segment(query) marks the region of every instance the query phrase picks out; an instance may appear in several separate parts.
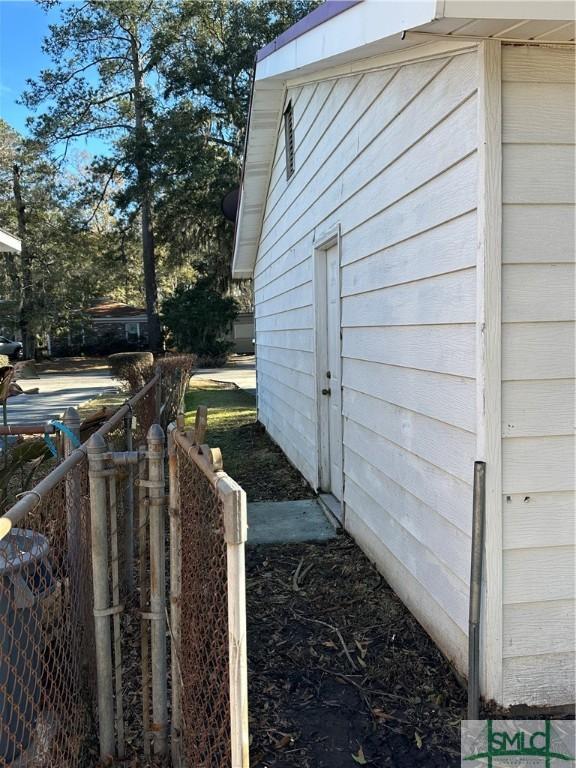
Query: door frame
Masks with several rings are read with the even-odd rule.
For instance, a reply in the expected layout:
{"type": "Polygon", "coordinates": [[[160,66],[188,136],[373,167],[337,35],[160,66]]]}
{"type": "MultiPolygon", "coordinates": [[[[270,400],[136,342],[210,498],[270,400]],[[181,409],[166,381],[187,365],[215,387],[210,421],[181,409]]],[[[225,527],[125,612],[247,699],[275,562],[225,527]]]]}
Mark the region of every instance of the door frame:
{"type": "MultiPolygon", "coordinates": [[[[314,309],[314,341],[317,429],[317,459],[316,486],[318,491],[322,490],[322,486],[330,485],[329,414],[329,403],[327,397],[321,394],[321,390],[325,385],[325,374],[328,364],[327,293],[326,289],[327,273],[327,251],[337,245],[339,261],[338,280],[339,289],[341,289],[341,242],[340,223],[336,225],[315,235],[313,243],[313,287],[314,309]]],[[[342,421],[340,442],[342,475],[341,482],[342,492],[341,509],[344,510],[343,426],[343,417],[341,412],[342,421]]],[[[339,353],[340,367],[340,383],[342,383],[342,328],[341,321],[342,313],[341,290],[339,304],[340,328],[339,353]]]]}

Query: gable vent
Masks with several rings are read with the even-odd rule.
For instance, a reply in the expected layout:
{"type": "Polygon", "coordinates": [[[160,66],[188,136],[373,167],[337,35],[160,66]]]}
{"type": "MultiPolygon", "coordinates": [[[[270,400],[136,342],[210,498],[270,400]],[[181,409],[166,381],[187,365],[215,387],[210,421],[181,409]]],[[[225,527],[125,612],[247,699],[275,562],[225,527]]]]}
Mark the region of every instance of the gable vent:
{"type": "Polygon", "coordinates": [[[286,176],[288,180],[294,174],[295,166],[294,130],[293,121],[293,112],[291,103],[290,101],[284,112],[285,143],[286,165],[286,176]]]}

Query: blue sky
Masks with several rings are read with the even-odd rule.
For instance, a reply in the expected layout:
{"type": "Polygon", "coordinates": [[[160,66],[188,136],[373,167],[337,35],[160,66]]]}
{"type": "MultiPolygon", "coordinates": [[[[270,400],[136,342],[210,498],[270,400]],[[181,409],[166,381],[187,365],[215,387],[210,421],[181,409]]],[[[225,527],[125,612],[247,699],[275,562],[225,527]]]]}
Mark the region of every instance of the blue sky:
{"type": "MultiPolygon", "coordinates": [[[[32,0],[0,0],[0,116],[21,133],[26,133],[25,121],[29,113],[25,107],[15,103],[26,86],[26,79],[37,77],[42,69],[50,66],[50,60],[41,50],[43,40],[48,31],[49,24],[57,21],[59,16],[59,8],[53,8],[47,13],[32,0]]],[[[103,149],[102,142],[93,139],[82,140],[75,144],[76,149],[97,152],[103,149]]]]}

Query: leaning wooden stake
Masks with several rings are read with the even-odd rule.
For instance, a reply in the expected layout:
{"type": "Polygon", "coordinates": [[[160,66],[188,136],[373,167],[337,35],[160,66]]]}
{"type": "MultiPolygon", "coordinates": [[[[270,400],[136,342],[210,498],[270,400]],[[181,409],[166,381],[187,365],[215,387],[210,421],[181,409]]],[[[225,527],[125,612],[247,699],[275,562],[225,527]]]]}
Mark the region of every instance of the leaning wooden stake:
{"type": "Polygon", "coordinates": [[[101,435],[95,433],[90,440],[88,448],[90,494],[94,624],[97,676],[97,689],[100,754],[103,763],[113,759],[115,751],[114,720],[114,708],[111,643],[108,568],[107,489],[105,460],[102,455],[106,452],[106,443],[101,435]]]}
{"type": "Polygon", "coordinates": [[[180,617],[181,613],[181,537],[182,533],[178,479],[178,459],[173,431],[183,425],[182,419],[178,426],[173,425],[169,426],[168,444],[169,466],[169,504],[170,526],[170,622],[171,656],[172,704],[171,719],[171,756],[173,768],[181,768],[182,763],[181,752],[181,737],[182,729],[181,706],[181,682],[180,659],[181,629],[180,617]]]}
{"type": "Polygon", "coordinates": [[[150,590],[151,648],[153,739],[155,755],[165,755],[167,751],[167,672],[166,649],[165,546],[165,490],[164,467],[164,433],[159,424],[153,424],[147,434],[149,471],[147,484],[149,491],[150,570],[150,590]]]}
{"type": "Polygon", "coordinates": [[[225,537],[227,549],[228,619],[229,641],[230,714],[231,730],[231,759],[233,768],[249,768],[248,704],[247,681],[246,610],[245,581],[245,554],[244,550],[247,532],[246,494],[237,483],[225,475],[218,480],[217,489],[223,501],[223,510],[225,537]]]}

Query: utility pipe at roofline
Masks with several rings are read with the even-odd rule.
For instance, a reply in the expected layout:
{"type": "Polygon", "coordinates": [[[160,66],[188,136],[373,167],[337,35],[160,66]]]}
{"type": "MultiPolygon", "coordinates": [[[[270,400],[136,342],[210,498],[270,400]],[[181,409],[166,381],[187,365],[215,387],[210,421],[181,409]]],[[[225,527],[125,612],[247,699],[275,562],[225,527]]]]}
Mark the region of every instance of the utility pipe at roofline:
{"type": "Polygon", "coordinates": [[[486,464],[482,461],[475,461],[474,469],[473,508],[472,531],[469,618],[469,646],[468,669],[468,719],[473,720],[479,719],[480,697],[480,634],[481,594],[484,548],[486,471],[486,464]]]}

